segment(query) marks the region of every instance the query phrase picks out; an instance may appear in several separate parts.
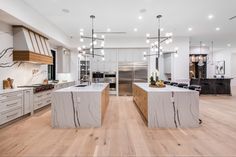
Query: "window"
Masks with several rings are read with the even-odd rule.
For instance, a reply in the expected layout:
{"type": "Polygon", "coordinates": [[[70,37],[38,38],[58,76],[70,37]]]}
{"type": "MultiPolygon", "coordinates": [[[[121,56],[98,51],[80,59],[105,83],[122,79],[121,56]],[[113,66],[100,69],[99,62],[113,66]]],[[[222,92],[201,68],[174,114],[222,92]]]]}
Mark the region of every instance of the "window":
{"type": "Polygon", "coordinates": [[[51,51],[53,58],[53,65],[48,65],[48,80],[56,80],[56,51],[52,50],[51,51]]]}

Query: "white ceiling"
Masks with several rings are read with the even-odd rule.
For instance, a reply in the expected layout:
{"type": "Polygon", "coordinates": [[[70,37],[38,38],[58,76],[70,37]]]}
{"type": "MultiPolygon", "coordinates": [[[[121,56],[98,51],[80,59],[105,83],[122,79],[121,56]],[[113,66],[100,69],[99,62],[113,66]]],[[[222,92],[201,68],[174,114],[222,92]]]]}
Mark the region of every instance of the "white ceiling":
{"type": "Polygon", "coordinates": [[[174,36],[189,36],[193,42],[197,42],[201,40],[204,42],[209,42],[212,40],[216,40],[224,45],[231,42],[232,46],[236,43],[236,19],[231,21],[230,22],[229,18],[236,15],[236,0],[85,0],[23,0],[28,4],[66,33],[66,34],[78,39],[80,27],[84,29],[85,33],[89,33],[91,26],[91,22],[89,16],[92,14],[96,15],[95,26],[96,31],[106,31],[107,28],[111,28],[112,31],[123,31],[127,32],[127,37],[141,37],[145,38],[146,33],[155,34],[157,26],[156,15],[161,14],[163,15],[162,22],[162,27],[164,28],[164,32],[173,32],[174,36]],[[215,17],[211,20],[207,19],[209,14],[213,14],[215,17]],[[70,13],[64,13],[61,9],[68,9],[70,13]],[[192,27],[193,29],[190,33],[187,27],[192,27]],[[215,30],[216,27],[221,27],[220,31],[215,30]],[[143,20],[139,20],[138,16],[142,16],[143,20]],[[133,31],[134,28],[138,28],[138,32],[133,31]]]}

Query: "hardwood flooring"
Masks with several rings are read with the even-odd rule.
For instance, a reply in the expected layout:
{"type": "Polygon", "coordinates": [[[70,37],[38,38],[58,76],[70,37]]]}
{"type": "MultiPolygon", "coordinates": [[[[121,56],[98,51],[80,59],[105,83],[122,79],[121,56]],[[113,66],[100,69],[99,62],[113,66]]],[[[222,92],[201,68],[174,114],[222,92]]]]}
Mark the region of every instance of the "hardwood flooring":
{"type": "Polygon", "coordinates": [[[203,122],[201,128],[189,129],[151,129],[147,128],[132,101],[132,97],[111,97],[109,106],[108,106],[103,125],[101,128],[79,129],[52,129],[50,125],[50,117],[51,115],[50,108],[40,111],[32,117],[26,118],[6,127],[0,129],[0,157],[13,157],[17,156],[32,157],[41,157],[56,156],[60,157],[91,156],[111,157],[122,156],[138,156],[142,157],[151,156],[183,156],[187,157],[194,156],[210,156],[215,157],[224,156],[236,156],[236,94],[234,93],[232,97],[226,96],[200,96],[200,115],[203,122]]]}

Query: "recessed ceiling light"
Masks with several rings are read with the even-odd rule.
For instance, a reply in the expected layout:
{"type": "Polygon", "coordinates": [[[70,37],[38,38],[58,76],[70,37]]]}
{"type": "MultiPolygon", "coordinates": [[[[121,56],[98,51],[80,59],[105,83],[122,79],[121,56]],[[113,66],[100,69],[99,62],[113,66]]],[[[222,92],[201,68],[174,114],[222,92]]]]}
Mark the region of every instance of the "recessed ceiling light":
{"type": "Polygon", "coordinates": [[[141,13],[145,13],[147,11],[144,7],[143,9],[140,9],[139,12],[141,13]]]}
{"type": "Polygon", "coordinates": [[[139,30],[136,28],[134,28],[134,32],[137,32],[139,30]]]}
{"type": "Polygon", "coordinates": [[[192,31],[193,30],[190,26],[188,29],[188,31],[192,31]]]}
{"type": "Polygon", "coordinates": [[[220,31],[220,27],[216,27],[216,31],[220,31]]]}
{"type": "Polygon", "coordinates": [[[164,30],[164,28],[161,28],[160,31],[163,32],[164,30]]]}
{"type": "Polygon", "coordinates": [[[81,27],[80,32],[83,32],[85,30],[82,28],[81,27]]]}
{"type": "Polygon", "coordinates": [[[68,9],[64,9],[66,8],[62,9],[62,12],[66,13],[70,13],[70,10],[68,9]]]}
{"type": "Polygon", "coordinates": [[[214,18],[214,15],[210,14],[209,13],[208,18],[210,20],[214,18]]]}
{"type": "Polygon", "coordinates": [[[112,30],[109,28],[107,28],[107,32],[110,32],[112,30]]]}
{"type": "Polygon", "coordinates": [[[138,19],[141,20],[144,18],[141,16],[139,16],[138,19]]]}
{"type": "Polygon", "coordinates": [[[147,32],[146,37],[150,37],[150,34],[148,33],[147,32]]]}
{"type": "Polygon", "coordinates": [[[230,42],[229,44],[227,44],[228,47],[232,47],[231,46],[230,42]]]}
{"type": "Polygon", "coordinates": [[[203,43],[202,42],[202,46],[205,47],[207,45],[203,43]]]}

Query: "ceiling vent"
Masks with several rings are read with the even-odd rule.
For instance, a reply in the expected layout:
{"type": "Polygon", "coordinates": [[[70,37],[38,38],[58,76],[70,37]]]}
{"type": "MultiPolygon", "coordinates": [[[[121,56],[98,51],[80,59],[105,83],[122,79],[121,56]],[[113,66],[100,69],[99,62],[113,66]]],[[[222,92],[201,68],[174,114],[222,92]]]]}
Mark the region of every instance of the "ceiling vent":
{"type": "Polygon", "coordinates": [[[52,56],[50,47],[47,38],[23,26],[13,26],[13,49],[14,47],[13,54],[13,61],[21,61],[34,63],[39,64],[53,64],[53,58],[52,56]]]}

